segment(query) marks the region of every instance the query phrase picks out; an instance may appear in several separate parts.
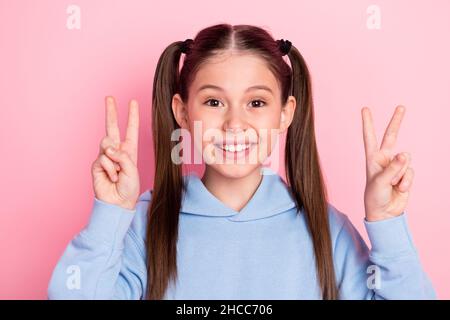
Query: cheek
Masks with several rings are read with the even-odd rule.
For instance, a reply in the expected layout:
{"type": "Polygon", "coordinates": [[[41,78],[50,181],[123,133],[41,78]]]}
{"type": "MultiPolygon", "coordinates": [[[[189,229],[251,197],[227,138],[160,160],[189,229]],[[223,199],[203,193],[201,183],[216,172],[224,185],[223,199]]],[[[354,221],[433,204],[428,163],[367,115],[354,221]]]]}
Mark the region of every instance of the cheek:
{"type": "Polygon", "coordinates": [[[277,129],[279,128],[280,120],[280,115],[275,113],[267,116],[260,118],[257,124],[257,125],[259,128],[272,129],[277,129]]]}
{"type": "Polygon", "coordinates": [[[280,120],[281,114],[278,112],[271,112],[273,113],[268,113],[258,119],[258,122],[255,126],[259,133],[259,139],[260,143],[259,148],[259,153],[261,158],[264,158],[268,156],[273,153],[276,147],[276,143],[279,137],[280,120]]]}
{"type": "Polygon", "coordinates": [[[220,126],[222,119],[221,120],[221,115],[216,112],[209,112],[204,110],[206,109],[200,110],[202,109],[191,108],[193,109],[188,112],[190,126],[193,128],[194,123],[197,122],[197,125],[201,124],[203,128],[210,127],[214,127],[218,128],[220,126]]]}
{"type": "Polygon", "coordinates": [[[201,153],[205,152],[205,148],[211,144],[215,134],[221,136],[218,132],[220,132],[220,121],[206,117],[202,116],[202,117],[191,118],[189,123],[190,127],[189,131],[191,136],[191,144],[195,147],[195,151],[201,153]]]}
{"type": "Polygon", "coordinates": [[[258,127],[270,129],[275,128],[279,128],[280,121],[281,115],[281,106],[271,104],[271,105],[264,108],[258,109],[254,111],[251,115],[252,121],[254,125],[258,127]]]}
{"type": "Polygon", "coordinates": [[[260,115],[253,120],[256,120],[252,122],[252,126],[259,131],[263,133],[268,132],[265,134],[261,134],[261,139],[262,139],[266,140],[270,138],[271,134],[271,132],[273,132],[279,129],[280,125],[280,113],[274,112],[270,112],[272,113],[267,113],[263,115],[260,115]]]}

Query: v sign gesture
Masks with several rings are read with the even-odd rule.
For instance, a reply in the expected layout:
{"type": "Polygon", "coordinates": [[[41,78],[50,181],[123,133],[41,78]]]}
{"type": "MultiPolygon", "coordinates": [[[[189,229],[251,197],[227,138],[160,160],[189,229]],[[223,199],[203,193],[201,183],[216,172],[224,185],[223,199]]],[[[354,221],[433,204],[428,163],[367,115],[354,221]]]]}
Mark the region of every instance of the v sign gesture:
{"type": "Polygon", "coordinates": [[[128,125],[125,140],[121,141],[118,123],[116,103],[113,97],[107,97],[105,102],[106,120],[106,135],[101,141],[100,146],[99,155],[92,165],[92,174],[94,191],[96,198],[105,202],[121,206],[127,209],[134,210],[139,196],[140,187],[139,182],[139,177],[137,165],[138,149],[139,118],[138,103],[134,100],[131,101],[129,107],[128,125]]]}
{"type": "Polygon", "coordinates": [[[398,216],[403,213],[407,204],[410,188],[412,184],[414,174],[413,170],[409,166],[411,158],[409,153],[399,153],[394,157],[393,150],[401,123],[405,112],[405,107],[398,105],[385,132],[380,149],[378,147],[372,119],[370,109],[366,107],[362,108],[363,132],[366,160],[366,184],[364,196],[365,212],[367,221],[375,221],[382,220],[398,216]]]}

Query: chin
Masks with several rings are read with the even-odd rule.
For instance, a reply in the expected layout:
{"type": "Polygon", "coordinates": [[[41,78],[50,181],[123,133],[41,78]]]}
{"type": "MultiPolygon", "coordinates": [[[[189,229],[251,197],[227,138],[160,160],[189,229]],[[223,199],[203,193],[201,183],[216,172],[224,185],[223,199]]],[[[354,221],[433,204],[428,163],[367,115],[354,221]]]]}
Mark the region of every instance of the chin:
{"type": "Polygon", "coordinates": [[[209,166],[218,173],[227,178],[234,179],[244,178],[245,177],[251,174],[256,170],[260,170],[258,169],[261,168],[261,164],[213,164],[209,166]]]}

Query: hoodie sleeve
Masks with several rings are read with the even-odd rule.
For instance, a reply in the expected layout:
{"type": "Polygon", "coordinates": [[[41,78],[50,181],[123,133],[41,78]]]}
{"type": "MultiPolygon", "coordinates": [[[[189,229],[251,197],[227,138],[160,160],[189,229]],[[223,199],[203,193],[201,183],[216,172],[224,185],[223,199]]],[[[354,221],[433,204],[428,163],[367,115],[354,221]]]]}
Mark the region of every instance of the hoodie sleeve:
{"type": "Polygon", "coordinates": [[[138,236],[140,228],[135,228],[139,223],[132,224],[134,219],[144,216],[147,209],[147,202],[138,200],[135,210],[129,210],[122,207],[104,202],[94,197],[92,213],[88,224],[68,245],[53,272],[48,289],[48,299],[141,299],[145,293],[147,273],[145,259],[145,247],[144,240],[138,236]]]}
{"type": "Polygon", "coordinates": [[[405,211],[400,216],[376,222],[363,221],[371,243],[371,251],[346,215],[342,215],[343,219],[342,227],[337,235],[334,252],[337,274],[337,281],[340,299],[408,299],[412,300],[423,299],[435,299],[436,297],[432,284],[421,266],[418,254],[413,244],[410,231],[407,224],[405,211]]]}

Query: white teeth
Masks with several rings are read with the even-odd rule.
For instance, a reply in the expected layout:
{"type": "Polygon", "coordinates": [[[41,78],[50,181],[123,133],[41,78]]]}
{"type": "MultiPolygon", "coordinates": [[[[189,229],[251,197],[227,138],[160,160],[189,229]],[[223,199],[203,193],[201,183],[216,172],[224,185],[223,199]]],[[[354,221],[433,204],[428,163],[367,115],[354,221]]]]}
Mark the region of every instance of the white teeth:
{"type": "Polygon", "coordinates": [[[239,144],[235,145],[233,144],[230,144],[226,145],[219,145],[219,147],[227,151],[232,152],[239,152],[248,149],[250,146],[250,144],[239,144]]]}

